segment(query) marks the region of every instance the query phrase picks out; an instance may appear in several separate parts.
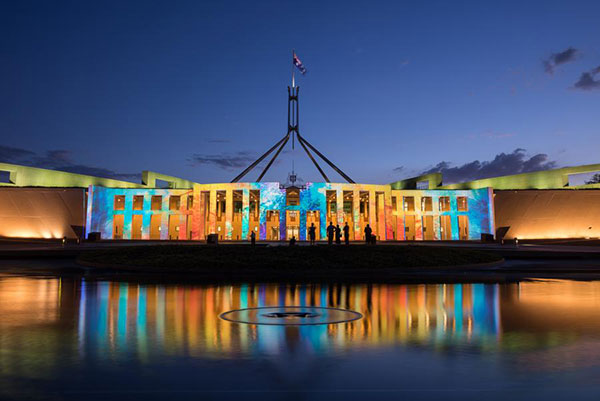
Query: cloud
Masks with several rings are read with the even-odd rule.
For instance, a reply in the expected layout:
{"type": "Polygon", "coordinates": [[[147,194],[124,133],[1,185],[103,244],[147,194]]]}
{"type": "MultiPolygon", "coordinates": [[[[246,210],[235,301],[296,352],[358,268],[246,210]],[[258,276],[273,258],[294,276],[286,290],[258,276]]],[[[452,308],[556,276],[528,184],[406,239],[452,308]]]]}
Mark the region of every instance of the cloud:
{"type": "Polygon", "coordinates": [[[488,130],[477,134],[473,134],[466,136],[470,139],[484,138],[491,139],[503,139],[512,137],[516,136],[516,134],[511,132],[503,132],[488,130]]]}
{"type": "Polygon", "coordinates": [[[0,162],[16,164],[20,164],[33,167],[43,168],[101,177],[117,179],[141,179],[141,174],[137,173],[120,173],[108,169],[79,164],[73,162],[70,151],[61,149],[55,150],[50,150],[43,154],[39,154],[35,152],[20,148],[9,147],[0,145],[0,162]]]}
{"type": "Polygon", "coordinates": [[[395,168],[394,167],[393,171],[398,173],[399,172],[400,172],[404,170],[404,166],[399,166],[395,168]]]}
{"type": "Polygon", "coordinates": [[[107,169],[77,164],[71,164],[67,165],[60,165],[54,169],[58,170],[80,174],[109,178],[121,180],[141,180],[141,173],[120,173],[107,169]]]}
{"type": "Polygon", "coordinates": [[[584,90],[589,90],[596,89],[600,88],[600,79],[594,79],[595,75],[600,74],[600,66],[586,72],[582,73],[578,81],[574,84],[574,88],[584,90]]]}
{"type": "Polygon", "coordinates": [[[193,154],[189,160],[192,166],[207,165],[212,165],[227,170],[232,170],[244,167],[246,167],[256,159],[251,151],[240,151],[233,153],[208,154],[193,154]]]}
{"type": "Polygon", "coordinates": [[[562,52],[550,54],[550,57],[544,60],[543,61],[545,72],[551,75],[554,73],[556,67],[563,64],[573,61],[576,59],[580,52],[576,48],[570,47],[562,52]]]}
{"type": "Polygon", "coordinates": [[[491,138],[495,138],[499,139],[506,138],[514,137],[515,135],[514,133],[508,132],[503,132],[487,131],[481,134],[482,137],[491,138]]]}
{"type": "MultiPolygon", "coordinates": [[[[231,171],[242,168],[248,167],[250,164],[258,159],[255,152],[249,151],[239,151],[234,153],[224,152],[217,154],[193,154],[188,160],[188,161],[192,167],[203,165],[208,165],[217,167],[226,170],[231,171]]],[[[274,155],[275,151],[259,163],[255,168],[264,168],[274,155]]],[[[283,155],[291,153],[291,150],[287,149],[281,151],[277,159],[274,161],[273,166],[279,165],[283,155]]]]}
{"type": "Polygon", "coordinates": [[[0,145],[0,161],[7,163],[18,163],[25,159],[30,158],[35,156],[35,153],[24,149],[5,146],[0,145]]]}
{"type": "Polygon", "coordinates": [[[452,167],[450,162],[442,161],[432,168],[421,172],[419,175],[441,172],[443,176],[443,183],[447,184],[468,181],[484,178],[495,177],[536,171],[552,169],[557,167],[557,162],[548,159],[548,155],[541,153],[528,157],[525,149],[517,148],[511,153],[501,153],[495,156],[493,160],[481,162],[477,160],[464,164],[460,166],[452,167]]]}

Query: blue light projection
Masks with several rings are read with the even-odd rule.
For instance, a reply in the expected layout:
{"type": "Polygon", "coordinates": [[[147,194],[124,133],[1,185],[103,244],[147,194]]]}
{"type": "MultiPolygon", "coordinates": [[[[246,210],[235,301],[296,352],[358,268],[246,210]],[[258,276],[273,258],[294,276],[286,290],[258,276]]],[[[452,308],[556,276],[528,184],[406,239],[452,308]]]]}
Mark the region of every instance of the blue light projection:
{"type": "MultiPolygon", "coordinates": [[[[424,216],[433,216],[434,239],[442,239],[441,216],[450,216],[451,239],[459,240],[459,215],[468,218],[468,240],[479,239],[482,233],[494,234],[493,195],[491,188],[468,190],[391,190],[391,186],[363,184],[309,183],[299,190],[299,205],[287,205],[286,190],[277,183],[259,183],[199,184],[192,190],[168,189],[133,189],[90,187],[88,203],[87,232],[100,232],[103,238],[114,238],[113,228],[116,216],[122,215],[122,234],[119,238],[132,239],[132,217],[141,215],[141,239],[150,239],[151,220],[158,214],[159,234],[160,239],[192,239],[198,240],[205,239],[205,233],[216,233],[216,205],[199,199],[216,199],[215,191],[224,191],[227,195],[239,190],[242,194],[242,207],[237,226],[233,224],[233,212],[219,214],[220,219],[225,218],[222,239],[249,239],[250,215],[249,200],[251,191],[259,191],[260,195],[258,215],[259,240],[267,240],[267,226],[277,227],[281,241],[288,239],[287,222],[288,212],[294,211],[299,219],[293,224],[298,226],[298,240],[307,240],[307,212],[314,211],[319,213],[319,228],[318,239],[325,239],[328,219],[332,219],[342,226],[347,213],[354,222],[352,229],[356,235],[353,239],[361,239],[361,224],[370,224],[380,240],[393,240],[395,231],[397,239],[404,239],[407,215],[415,216],[415,239],[423,239],[424,216]],[[171,196],[192,197],[196,200],[191,209],[187,209],[182,201],[179,209],[171,210],[169,200],[171,196]],[[346,212],[341,205],[344,192],[352,193],[354,199],[351,203],[353,210],[346,212]],[[359,213],[358,198],[362,192],[368,195],[368,213],[359,213]],[[422,211],[418,199],[432,197],[434,211],[422,211]],[[332,211],[327,210],[327,191],[334,191],[336,195],[336,208],[332,211]],[[415,198],[415,211],[405,211],[402,205],[405,197],[415,198]],[[450,201],[450,211],[440,211],[437,206],[441,197],[448,197],[450,201]],[[133,210],[133,196],[143,196],[143,207],[139,210],[133,210]],[[115,196],[125,196],[123,210],[114,210],[115,196]],[[467,197],[467,210],[459,211],[457,205],[457,197],[467,197]],[[151,203],[153,196],[162,196],[162,203],[157,210],[152,210],[151,203]],[[280,220],[267,222],[268,212],[278,213],[280,220]],[[176,218],[176,234],[170,233],[170,223],[176,218]],[[199,196],[210,193],[210,197],[199,196]]],[[[230,199],[225,202],[234,202],[230,199]]]]}

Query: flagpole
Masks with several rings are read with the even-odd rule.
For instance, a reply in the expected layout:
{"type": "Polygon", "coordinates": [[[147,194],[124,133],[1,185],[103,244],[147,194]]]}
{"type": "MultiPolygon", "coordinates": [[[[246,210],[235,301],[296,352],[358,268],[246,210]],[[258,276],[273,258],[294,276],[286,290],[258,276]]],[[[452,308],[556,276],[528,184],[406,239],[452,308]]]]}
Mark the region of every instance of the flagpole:
{"type": "MultiPolygon", "coordinates": [[[[292,94],[294,94],[295,83],[294,76],[295,68],[294,61],[295,53],[295,49],[293,49],[292,52],[292,64],[291,68],[292,76],[292,94]]],[[[295,146],[294,147],[295,143],[294,137],[296,133],[292,132],[292,150],[294,150],[295,146]]],[[[294,114],[294,111],[292,107],[292,114],[294,114]]],[[[296,116],[295,118],[294,116],[294,122],[295,120],[296,116]]]]}
{"type": "Polygon", "coordinates": [[[295,49],[293,49],[292,52],[292,66],[291,70],[292,74],[292,88],[296,87],[295,86],[294,73],[294,61],[295,49]]]}

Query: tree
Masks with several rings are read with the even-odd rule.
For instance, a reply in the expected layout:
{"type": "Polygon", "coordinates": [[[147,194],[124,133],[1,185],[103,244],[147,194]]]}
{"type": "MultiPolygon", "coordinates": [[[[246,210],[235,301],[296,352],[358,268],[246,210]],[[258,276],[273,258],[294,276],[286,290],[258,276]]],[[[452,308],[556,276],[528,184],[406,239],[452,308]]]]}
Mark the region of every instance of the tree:
{"type": "Polygon", "coordinates": [[[600,183],[600,173],[597,173],[593,175],[590,180],[584,182],[587,184],[595,184],[600,183]]]}

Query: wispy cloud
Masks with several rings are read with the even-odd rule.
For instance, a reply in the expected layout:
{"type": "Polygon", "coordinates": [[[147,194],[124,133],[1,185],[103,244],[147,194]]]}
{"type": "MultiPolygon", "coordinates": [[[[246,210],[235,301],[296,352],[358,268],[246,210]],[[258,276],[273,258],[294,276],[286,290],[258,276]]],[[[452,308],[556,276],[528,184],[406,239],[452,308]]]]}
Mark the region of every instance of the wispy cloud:
{"type": "Polygon", "coordinates": [[[40,154],[26,149],[4,146],[0,146],[0,162],[24,165],[34,167],[50,169],[75,173],[115,179],[132,180],[141,178],[141,174],[137,173],[122,173],[100,167],[96,167],[77,163],[72,160],[70,151],[62,149],[45,151],[47,152],[40,154]]]}
{"type": "Polygon", "coordinates": [[[37,155],[33,152],[25,149],[5,146],[0,145],[0,161],[7,163],[18,163],[24,160],[31,159],[37,155]]]}
{"type": "Polygon", "coordinates": [[[496,155],[493,160],[485,161],[476,160],[453,168],[451,163],[446,161],[442,161],[432,168],[422,171],[419,175],[437,172],[441,172],[443,176],[443,180],[445,184],[461,182],[484,178],[523,173],[551,169],[557,167],[557,162],[549,159],[547,154],[540,153],[532,156],[528,156],[525,149],[519,148],[510,153],[501,153],[496,155]]]}
{"type": "Polygon", "coordinates": [[[595,79],[595,75],[600,74],[600,66],[599,66],[589,71],[582,73],[578,81],[574,84],[574,88],[584,90],[600,89],[600,79],[595,79]]]}
{"type": "Polygon", "coordinates": [[[233,153],[226,152],[217,154],[193,154],[188,160],[192,166],[207,165],[212,165],[227,170],[231,170],[248,166],[252,162],[256,159],[253,153],[248,151],[240,151],[233,153]]]}
{"type": "Polygon", "coordinates": [[[546,73],[550,74],[550,75],[554,74],[556,67],[563,64],[573,61],[577,58],[579,54],[579,50],[572,47],[569,48],[561,52],[551,54],[547,59],[543,60],[543,65],[546,73]]]}
{"type": "Polygon", "coordinates": [[[469,140],[470,139],[484,138],[493,139],[501,139],[510,138],[516,136],[516,134],[511,132],[504,132],[498,131],[488,130],[478,134],[474,134],[468,135],[469,140]]]}

